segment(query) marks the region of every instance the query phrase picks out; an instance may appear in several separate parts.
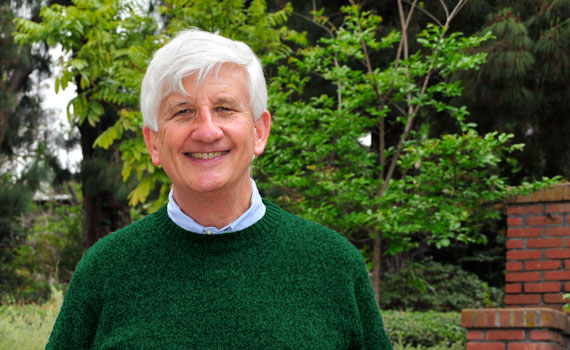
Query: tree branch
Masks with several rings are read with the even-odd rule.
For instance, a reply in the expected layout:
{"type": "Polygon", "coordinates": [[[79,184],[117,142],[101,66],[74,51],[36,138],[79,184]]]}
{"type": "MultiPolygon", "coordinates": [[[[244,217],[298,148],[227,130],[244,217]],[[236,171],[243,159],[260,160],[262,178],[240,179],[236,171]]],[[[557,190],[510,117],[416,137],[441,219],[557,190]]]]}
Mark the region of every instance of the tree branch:
{"type": "MultiPolygon", "coordinates": [[[[382,196],[386,191],[393,176],[397,162],[402,152],[404,143],[405,143],[413,125],[413,123],[421,105],[419,102],[416,106],[409,106],[410,113],[405,128],[400,137],[395,153],[392,158],[390,166],[382,185],[378,190],[377,195],[382,196]]],[[[460,0],[446,19],[445,27],[438,39],[437,45],[433,55],[433,59],[431,61],[419,95],[419,101],[425,94],[429,81],[434,70],[435,61],[441,49],[441,40],[444,36],[451,20],[456,16],[460,9],[464,7],[467,1],[468,0],[460,0]]],[[[400,6],[402,0],[398,0],[400,6]]]]}
{"type": "Polygon", "coordinates": [[[411,6],[415,6],[418,10],[427,16],[431,19],[439,26],[443,26],[443,25],[436,17],[426,10],[421,7],[418,6],[411,3],[411,2],[404,0],[402,0],[403,2],[411,6]]]}

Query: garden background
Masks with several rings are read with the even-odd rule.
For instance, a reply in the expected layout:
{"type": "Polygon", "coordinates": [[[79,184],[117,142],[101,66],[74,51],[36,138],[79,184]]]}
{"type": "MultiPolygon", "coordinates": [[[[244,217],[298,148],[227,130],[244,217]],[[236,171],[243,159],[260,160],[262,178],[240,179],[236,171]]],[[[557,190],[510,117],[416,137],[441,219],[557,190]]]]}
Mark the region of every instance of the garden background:
{"type": "Polygon", "coordinates": [[[253,173],[262,195],[290,211],[339,231],[364,253],[390,337],[397,349],[464,349],[466,332],[460,327],[459,312],[462,308],[501,307],[503,300],[505,253],[505,200],[558,182],[570,176],[569,92],[570,0],[548,1],[405,1],[401,0],[339,1],[220,1],[148,0],[54,1],[8,0],[0,8],[1,81],[0,118],[0,348],[36,349],[44,346],[72,271],[86,249],[101,237],[153,211],[165,203],[169,185],[165,174],[150,163],[141,134],[142,117],[138,109],[140,83],[153,52],[175,33],[187,27],[198,27],[248,43],[263,61],[269,90],[269,109],[273,116],[272,132],[266,152],[254,161],[253,173]],[[41,82],[54,75],[56,92],[74,84],[77,93],[66,108],[70,130],[55,127],[54,116],[41,105],[41,82]],[[79,170],[66,167],[57,156],[58,150],[79,147],[83,156],[79,170]]]}

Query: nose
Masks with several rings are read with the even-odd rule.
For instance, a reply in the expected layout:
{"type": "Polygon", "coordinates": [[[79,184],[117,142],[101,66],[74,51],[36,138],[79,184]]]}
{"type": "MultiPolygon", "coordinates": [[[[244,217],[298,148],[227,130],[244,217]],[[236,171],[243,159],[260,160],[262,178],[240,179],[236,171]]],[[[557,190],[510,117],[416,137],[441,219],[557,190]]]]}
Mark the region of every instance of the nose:
{"type": "Polygon", "coordinates": [[[208,107],[204,107],[199,110],[198,116],[195,120],[195,127],[191,134],[192,140],[199,142],[206,143],[211,143],[223,137],[223,132],[216,124],[213,116],[211,112],[208,107]]]}

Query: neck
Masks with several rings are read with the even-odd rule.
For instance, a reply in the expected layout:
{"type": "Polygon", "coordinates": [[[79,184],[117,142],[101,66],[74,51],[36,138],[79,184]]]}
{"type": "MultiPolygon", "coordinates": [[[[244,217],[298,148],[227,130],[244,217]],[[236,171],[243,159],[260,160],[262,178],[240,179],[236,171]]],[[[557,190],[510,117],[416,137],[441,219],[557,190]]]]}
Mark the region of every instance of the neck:
{"type": "Polygon", "coordinates": [[[251,180],[247,178],[240,185],[228,191],[222,189],[214,192],[200,193],[193,192],[191,193],[173,189],[173,195],[176,202],[182,211],[202,226],[221,228],[233,222],[249,209],[252,192],[251,180]]]}

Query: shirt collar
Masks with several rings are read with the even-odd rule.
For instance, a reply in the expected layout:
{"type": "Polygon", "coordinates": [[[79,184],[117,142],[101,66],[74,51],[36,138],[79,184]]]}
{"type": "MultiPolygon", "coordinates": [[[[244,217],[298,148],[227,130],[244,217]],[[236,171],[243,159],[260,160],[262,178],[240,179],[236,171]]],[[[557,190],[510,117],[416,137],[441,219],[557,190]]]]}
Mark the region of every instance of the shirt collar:
{"type": "Polygon", "coordinates": [[[180,227],[188,231],[201,234],[220,234],[242,230],[254,224],[264,216],[266,209],[263,203],[254,179],[250,179],[252,184],[252,192],[249,209],[245,212],[233,222],[220,229],[213,227],[206,227],[201,225],[183,212],[175,201],[173,195],[173,190],[170,191],[169,196],[169,201],[167,207],[168,214],[171,220],[180,227]]]}

